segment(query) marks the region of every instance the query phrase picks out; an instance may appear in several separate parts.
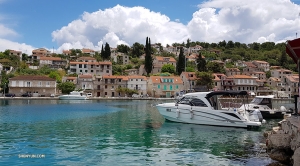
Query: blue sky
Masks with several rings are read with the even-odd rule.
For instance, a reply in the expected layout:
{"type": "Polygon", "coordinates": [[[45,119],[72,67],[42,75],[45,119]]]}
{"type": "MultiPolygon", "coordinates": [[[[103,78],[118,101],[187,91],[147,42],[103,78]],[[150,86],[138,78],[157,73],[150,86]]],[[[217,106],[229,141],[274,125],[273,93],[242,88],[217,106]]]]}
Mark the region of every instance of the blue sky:
{"type": "Polygon", "coordinates": [[[283,42],[287,40],[295,38],[296,32],[300,35],[300,0],[254,0],[250,1],[230,0],[191,1],[167,0],[162,1],[156,0],[129,0],[125,1],[115,0],[106,1],[98,0],[91,0],[87,1],[79,0],[53,0],[49,1],[37,0],[0,0],[0,51],[7,49],[19,50],[30,53],[32,49],[43,47],[49,49],[54,48],[55,52],[60,52],[64,49],[79,48],[89,48],[98,50],[104,42],[108,42],[111,47],[115,47],[119,44],[124,44],[131,45],[135,42],[144,43],[146,36],[151,37],[152,41],[162,43],[163,45],[186,41],[189,37],[192,41],[218,42],[223,40],[246,43],[271,41],[274,42],[283,42]]]}

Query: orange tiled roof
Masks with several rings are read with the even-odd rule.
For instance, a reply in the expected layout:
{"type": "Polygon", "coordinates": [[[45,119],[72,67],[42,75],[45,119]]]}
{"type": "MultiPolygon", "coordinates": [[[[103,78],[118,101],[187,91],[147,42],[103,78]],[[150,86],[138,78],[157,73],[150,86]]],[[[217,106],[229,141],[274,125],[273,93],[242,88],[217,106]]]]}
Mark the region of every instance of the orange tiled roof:
{"type": "Polygon", "coordinates": [[[97,60],[95,58],[87,56],[85,56],[77,58],[77,60],[97,60]]]}
{"type": "Polygon", "coordinates": [[[251,62],[244,62],[244,63],[247,67],[256,68],[258,67],[251,62]]]}
{"type": "Polygon", "coordinates": [[[176,62],[176,60],[172,57],[165,57],[157,56],[155,57],[157,61],[163,61],[163,62],[167,61],[172,62],[176,62]],[[166,60],[167,59],[169,60],[166,60]]]}
{"type": "Polygon", "coordinates": [[[66,77],[66,80],[76,80],[78,78],[76,77],[66,77]]]}
{"type": "Polygon", "coordinates": [[[73,61],[69,63],[72,64],[81,64],[96,65],[112,65],[112,63],[108,61],[98,62],[79,62],[73,61]]]}
{"type": "Polygon", "coordinates": [[[57,80],[46,76],[29,75],[21,75],[23,76],[18,76],[8,79],[11,80],[34,80],[49,81],[55,81],[57,80]]]}
{"type": "Polygon", "coordinates": [[[40,60],[63,60],[59,57],[50,57],[42,56],[41,55],[40,60]]]}
{"type": "Polygon", "coordinates": [[[247,75],[233,75],[226,78],[237,79],[256,79],[252,77],[247,75]]]}
{"type": "Polygon", "coordinates": [[[93,78],[93,75],[89,74],[86,74],[82,75],[78,75],[79,78],[93,78]]]}
{"type": "Polygon", "coordinates": [[[86,53],[95,52],[95,51],[91,49],[83,48],[82,51],[82,53],[86,53]]]}
{"type": "Polygon", "coordinates": [[[192,80],[196,80],[197,79],[196,74],[195,72],[182,72],[183,75],[188,79],[192,80]],[[191,75],[192,75],[192,76],[191,77],[191,75]]]}
{"type": "Polygon", "coordinates": [[[23,53],[21,51],[11,50],[9,50],[9,52],[14,53],[23,53]]]}
{"type": "Polygon", "coordinates": [[[267,64],[269,62],[256,60],[254,62],[267,64]]]}
{"type": "Polygon", "coordinates": [[[168,79],[172,79],[175,81],[172,83],[177,84],[182,84],[183,83],[182,79],[178,76],[150,76],[149,80],[150,78],[152,81],[152,83],[161,83],[161,79],[168,78],[168,79]]]}
{"type": "Polygon", "coordinates": [[[130,79],[140,79],[147,80],[146,76],[134,75],[130,75],[132,76],[126,76],[130,79]]]}

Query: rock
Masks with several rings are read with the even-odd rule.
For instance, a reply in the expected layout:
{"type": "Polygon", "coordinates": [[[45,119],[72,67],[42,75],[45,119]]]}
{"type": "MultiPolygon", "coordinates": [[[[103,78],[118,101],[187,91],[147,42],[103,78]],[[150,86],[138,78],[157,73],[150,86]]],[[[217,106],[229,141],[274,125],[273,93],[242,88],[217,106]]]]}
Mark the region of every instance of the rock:
{"type": "Polygon", "coordinates": [[[289,164],[290,162],[291,155],[292,155],[290,151],[285,149],[274,149],[270,151],[269,157],[272,159],[278,161],[281,163],[289,164]]]}
{"type": "Polygon", "coordinates": [[[284,164],[282,164],[278,162],[273,162],[275,163],[271,163],[266,166],[287,166],[284,164]]]}
{"type": "Polygon", "coordinates": [[[268,149],[277,148],[290,148],[290,144],[291,138],[288,134],[281,133],[279,134],[270,134],[268,137],[268,146],[267,144],[268,149]]]}
{"type": "Polygon", "coordinates": [[[293,160],[293,165],[295,166],[299,166],[300,164],[300,147],[298,148],[294,151],[294,154],[292,158],[293,160]]]}

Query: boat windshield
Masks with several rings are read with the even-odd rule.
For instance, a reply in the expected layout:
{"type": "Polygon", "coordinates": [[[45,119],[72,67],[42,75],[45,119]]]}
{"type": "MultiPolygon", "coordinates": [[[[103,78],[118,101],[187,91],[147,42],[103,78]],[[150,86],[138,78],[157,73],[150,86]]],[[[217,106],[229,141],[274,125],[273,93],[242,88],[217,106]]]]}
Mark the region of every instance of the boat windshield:
{"type": "Polygon", "coordinates": [[[184,97],[176,103],[181,104],[187,105],[194,106],[204,107],[208,107],[201,99],[191,96],[186,96],[184,97]]]}
{"type": "Polygon", "coordinates": [[[271,104],[271,99],[269,98],[254,98],[250,103],[250,104],[263,105],[267,105],[271,104]]]}

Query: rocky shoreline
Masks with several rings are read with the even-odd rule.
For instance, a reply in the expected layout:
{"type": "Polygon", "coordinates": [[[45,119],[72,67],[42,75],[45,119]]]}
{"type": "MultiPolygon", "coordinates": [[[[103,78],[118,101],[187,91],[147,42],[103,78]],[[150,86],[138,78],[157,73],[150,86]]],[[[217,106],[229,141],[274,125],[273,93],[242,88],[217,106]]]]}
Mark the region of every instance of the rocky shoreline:
{"type": "Polygon", "coordinates": [[[294,115],[287,118],[280,122],[279,122],[278,126],[273,128],[273,130],[265,133],[266,140],[267,154],[268,152],[270,158],[279,162],[277,165],[290,165],[299,166],[300,164],[300,116],[299,116],[294,115]]]}

